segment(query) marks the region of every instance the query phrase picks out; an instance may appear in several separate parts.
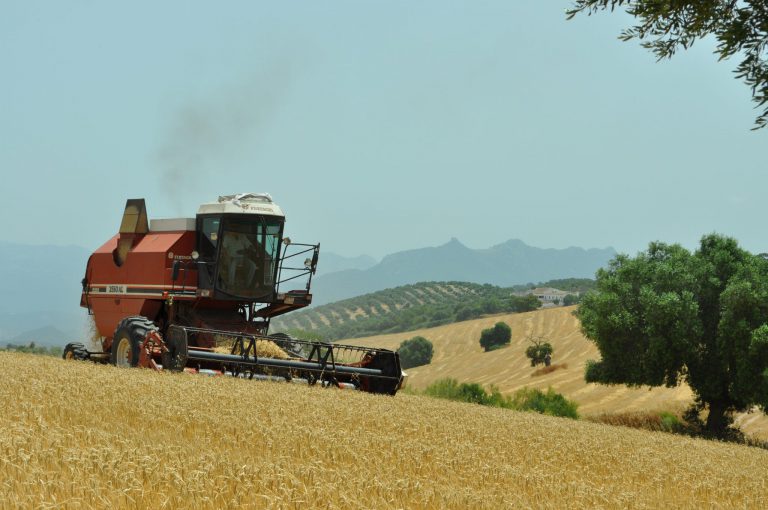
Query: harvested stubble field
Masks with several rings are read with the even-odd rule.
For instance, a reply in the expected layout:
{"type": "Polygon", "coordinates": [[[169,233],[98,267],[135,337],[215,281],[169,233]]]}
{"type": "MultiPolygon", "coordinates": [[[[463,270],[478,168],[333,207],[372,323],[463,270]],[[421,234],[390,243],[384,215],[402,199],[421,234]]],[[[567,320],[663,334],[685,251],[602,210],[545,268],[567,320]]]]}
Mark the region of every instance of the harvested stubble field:
{"type": "MultiPolygon", "coordinates": [[[[350,344],[396,349],[403,340],[418,335],[424,336],[434,344],[434,356],[431,364],[407,370],[409,377],[408,386],[414,389],[422,389],[438,379],[452,377],[461,382],[475,382],[485,385],[495,384],[503,394],[511,394],[524,386],[546,390],[548,386],[579,404],[579,413],[585,416],[594,416],[609,413],[672,411],[679,414],[692,402],[692,392],[686,384],[673,388],[631,388],[621,385],[611,386],[585,383],[583,375],[587,360],[601,358],[597,348],[581,334],[579,320],[572,314],[576,307],[558,307],[523,313],[499,315],[404,333],[384,335],[342,341],[350,344]],[[548,374],[534,375],[535,371],[525,353],[529,337],[544,337],[554,348],[553,363],[567,365],[548,374]],[[485,353],[479,344],[481,331],[502,320],[512,327],[511,346],[485,353]]],[[[761,412],[739,414],[736,421],[745,433],[761,440],[768,440],[768,418],[761,412]]]]}
{"type": "Polygon", "coordinates": [[[543,508],[656,508],[662,506],[697,508],[768,507],[768,451],[675,436],[401,394],[393,398],[332,389],[117,368],[14,353],[0,353],[0,400],[0,508],[494,508],[538,507],[543,508]]]}

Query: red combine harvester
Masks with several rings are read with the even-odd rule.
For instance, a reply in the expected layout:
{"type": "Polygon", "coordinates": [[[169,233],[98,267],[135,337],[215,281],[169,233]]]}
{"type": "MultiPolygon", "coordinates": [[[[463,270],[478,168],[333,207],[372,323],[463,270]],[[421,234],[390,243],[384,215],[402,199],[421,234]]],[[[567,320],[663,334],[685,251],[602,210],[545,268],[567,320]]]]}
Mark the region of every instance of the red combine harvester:
{"type": "Polygon", "coordinates": [[[64,359],[90,360],[120,366],[229,375],[254,379],[282,380],[395,395],[403,380],[398,354],[390,350],[298,340],[281,333],[268,335],[270,318],[310,305],[312,297],[310,289],[318,260],[319,245],[293,243],[283,235],[285,215],[268,194],[248,193],[219,197],[218,201],[201,205],[196,218],[162,219],[148,221],[144,199],[128,199],[119,233],[92,254],[88,260],[80,303],[92,314],[100,339],[101,351],[89,351],[83,343],[69,343],[65,348],[64,359]],[[283,292],[280,287],[288,281],[305,282],[305,289],[283,292]]]}

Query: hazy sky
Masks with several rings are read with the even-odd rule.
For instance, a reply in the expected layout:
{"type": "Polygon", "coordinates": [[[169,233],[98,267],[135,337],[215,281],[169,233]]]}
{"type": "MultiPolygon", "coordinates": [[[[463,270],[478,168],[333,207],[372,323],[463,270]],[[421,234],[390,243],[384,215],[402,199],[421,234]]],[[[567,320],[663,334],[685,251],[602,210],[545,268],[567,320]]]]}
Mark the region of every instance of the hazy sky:
{"type": "Polygon", "coordinates": [[[569,1],[376,1],[196,2],[0,1],[0,169],[2,173],[1,240],[19,243],[80,245],[93,250],[117,230],[126,198],[146,197],[150,217],[194,216],[199,204],[226,193],[269,191],[288,214],[287,232],[295,241],[322,242],[323,249],[350,256],[365,253],[378,257],[398,250],[442,244],[455,236],[472,248],[484,248],[514,237],[539,247],[607,247],[634,254],[653,240],[680,242],[692,248],[703,234],[715,231],[734,236],[750,251],[768,251],[765,206],[768,130],[750,132],[755,114],[748,88],[731,75],[736,62],[717,63],[708,40],[668,62],[657,63],[648,51],[615,38],[630,18],[608,14],[565,21],[569,1]]]}

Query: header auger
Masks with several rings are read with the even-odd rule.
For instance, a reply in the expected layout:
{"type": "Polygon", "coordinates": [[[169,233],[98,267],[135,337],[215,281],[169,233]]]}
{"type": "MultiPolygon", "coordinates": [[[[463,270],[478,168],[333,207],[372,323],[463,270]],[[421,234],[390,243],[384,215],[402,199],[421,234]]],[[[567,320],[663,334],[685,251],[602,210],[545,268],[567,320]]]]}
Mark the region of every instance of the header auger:
{"type": "Polygon", "coordinates": [[[122,366],[228,375],[253,379],[278,380],[338,387],[394,395],[403,381],[398,354],[390,350],[298,340],[281,333],[269,335],[270,318],[310,305],[312,299],[311,284],[318,263],[319,245],[294,243],[283,235],[285,216],[268,194],[247,193],[220,197],[217,202],[202,204],[196,217],[148,221],[144,199],[128,199],[119,232],[89,257],[80,302],[93,316],[101,350],[88,350],[83,343],[67,344],[64,354],[65,359],[85,359],[122,366]],[[304,289],[281,291],[281,283],[305,281],[304,289]],[[301,265],[294,262],[306,257],[301,265]]]}

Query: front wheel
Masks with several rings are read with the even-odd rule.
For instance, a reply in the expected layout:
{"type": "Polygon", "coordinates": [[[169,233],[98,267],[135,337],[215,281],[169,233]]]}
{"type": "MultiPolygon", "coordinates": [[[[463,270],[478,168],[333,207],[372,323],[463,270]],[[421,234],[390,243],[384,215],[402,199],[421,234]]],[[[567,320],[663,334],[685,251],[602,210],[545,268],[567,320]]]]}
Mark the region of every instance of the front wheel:
{"type": "Polygon", "coordinates": [[[114,335],[111,350],[111,363],[116,366],[121,367],[136,367],[139,361],[139,350],[149,331],[158,329],[153,323],[144,317],[135,316],[127,318],[120,322],[114,335]]]}
{"type": "Polygon", "coordinates": [[[68,360],[77,360],[79,361],[88,360],[90,356],[85,346],[81,343],[74,342],[66,345],[63,352],[63,359],[68,360]]]}

